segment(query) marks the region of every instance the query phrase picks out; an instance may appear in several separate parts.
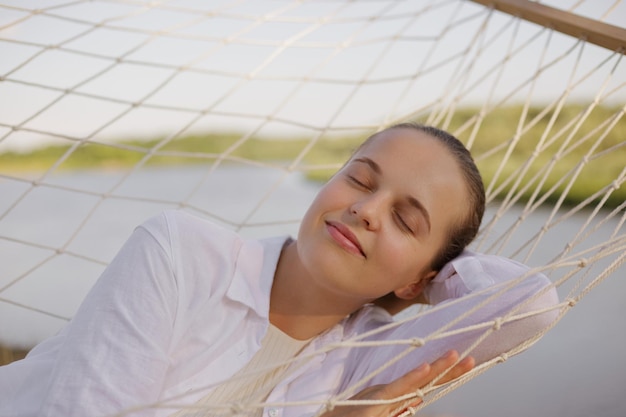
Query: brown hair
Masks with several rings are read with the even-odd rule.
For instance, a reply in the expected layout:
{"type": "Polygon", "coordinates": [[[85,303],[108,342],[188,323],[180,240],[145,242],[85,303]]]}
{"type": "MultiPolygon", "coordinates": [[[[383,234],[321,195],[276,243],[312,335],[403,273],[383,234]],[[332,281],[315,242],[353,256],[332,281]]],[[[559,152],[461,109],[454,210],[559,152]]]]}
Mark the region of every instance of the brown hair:
{"type": "MultiPolygon", "coordinates": [[[[397,129],[413,129],[424,133],[437,140],[445,146],[455,158],[464,176],[469,196],[467,213],[464,220],[452,226],[448,232],[448,238],[446,242],[435,256],[431,264],[431,270],[439,271],[447,263],[456,257],[471,243],[478,233],[485,209],[485,191],[481,175],[469,151],[459,139],[447,132],[432,126],[409,122],[394,125],[384,130],[397,129]]],[[[379,132],[370,137],[360,145],[360,149],[375,138],[379,132]]]]}

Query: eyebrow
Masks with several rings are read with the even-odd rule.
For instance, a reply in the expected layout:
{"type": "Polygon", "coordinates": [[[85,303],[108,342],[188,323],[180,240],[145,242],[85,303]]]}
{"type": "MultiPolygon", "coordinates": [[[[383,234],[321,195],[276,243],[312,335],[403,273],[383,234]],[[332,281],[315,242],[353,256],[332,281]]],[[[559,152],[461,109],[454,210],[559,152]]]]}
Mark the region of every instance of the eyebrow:
{"type": "Polygon", "coordinates": [[[361,158],[357,158],[353,161],[364,163],[368,165],[376,174],[381,175],[382,171],[380,167],[376,162],[369,158],[365,157],[359,157],[361,158]]]}
{"type": "MultiPolygon", "coordinates": [[[[429,233],[431,229],[430,217],[428,212],[420,201],[411,195],[407,196],[407,200],[410,205],[418,210],[422,214],[425,219],[429,233]]],[[[353,160],[356,162],[360,162],[368,165],[377,175],[382,175],[382,170],[378,164],[370,158],[364,157],[360,157],[353,160]]]]}

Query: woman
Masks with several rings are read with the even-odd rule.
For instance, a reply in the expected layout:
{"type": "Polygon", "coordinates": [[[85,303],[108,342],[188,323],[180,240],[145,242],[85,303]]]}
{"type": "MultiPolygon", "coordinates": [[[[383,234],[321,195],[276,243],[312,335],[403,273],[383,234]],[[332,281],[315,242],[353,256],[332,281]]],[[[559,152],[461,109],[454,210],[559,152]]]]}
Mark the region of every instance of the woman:
{"type": "MultiPolygon", "coordinates": [[[[216,404],[229,404],[226,409],[243,415],[302,416],[324,412],[324,401],[363,378],[367,380],[355,398],[389,399],[415,391],[455,364],[447,379],[472,369],[473,358],[459,360],[456,351],[442,357],[431,366],[418,366],[443,354],[440,347],[415,350],[414,356],[369,379],[365,377],[374,362],[391,359],[394,352],[368,349],[331,349],[338,343],[382,327],[386,333],[366,333],[371,340],[418,333],[425,322],[386,329],[391,314],[422,299],[424,290],[445,264],[457,257],[476,234],[484,209],[484,193],[479,174],[467,150],[452,136],[431,127],[403,124],[385,130],[369,138],[319,193],[305,215],[296,240],[284,236],[254,242],[182,212],[167,212],[140,225],[100,278],[73,319],[61,333],[37,346],[26,359],[0,369],[0,416],[199,415],[218,415],[216,404]],[[242,403],[267,402],[267,406],[250,415],[242,403]],[[287,401],[301,401],[297,407],[274,407],[287,401]]],[[[397,404],[361,408],[337,407],[327,412],[326,416],[387,415],[397,404]]],[[[467,339],[453,341],[447,349],[467,346],[467,339]]],[[[535,320],[534,328],[545,326],[545,320],[535,320]]],[[[491,313],[475,316],[476,320],[489,317],[491,313]]],[[[439,322],[434,315],[426,323],[439,322]]]]}

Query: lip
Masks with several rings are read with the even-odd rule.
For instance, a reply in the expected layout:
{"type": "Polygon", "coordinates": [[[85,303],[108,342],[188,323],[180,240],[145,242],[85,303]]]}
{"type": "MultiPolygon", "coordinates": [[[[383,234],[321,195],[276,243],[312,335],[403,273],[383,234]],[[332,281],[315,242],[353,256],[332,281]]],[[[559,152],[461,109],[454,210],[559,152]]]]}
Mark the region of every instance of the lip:
{"type": "Polygon", "coordinates": [[[326,221],[326,226],[329,233],[333,240],[350,253],[366,258],[365,254],[360,243],[355,235],[344,225],[340,223],[332,221],[326,221]]]}

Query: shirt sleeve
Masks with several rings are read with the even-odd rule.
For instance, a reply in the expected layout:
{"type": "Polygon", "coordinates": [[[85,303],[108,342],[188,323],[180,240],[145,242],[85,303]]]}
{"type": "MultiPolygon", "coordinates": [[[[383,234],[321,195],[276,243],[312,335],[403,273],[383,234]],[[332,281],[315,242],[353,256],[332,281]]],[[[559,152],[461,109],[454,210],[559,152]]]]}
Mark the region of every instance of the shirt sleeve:
{"type": "Polygon", "coordinates": [[[467,252],[450,263],[435,278],[425,293],[433,306],[417,314],[409,314],[394,319],[381,308],[372,307],[372,312],[362,325],[361,330],[366,335],[359,340],[369,341],[402,341],[402,343],[382,346],[369,346],[353,348],[347,368],[343,389],[358,381],[364,380],[366,386],[390,382],[424,362],[431,362],[449,350],[454,348],[461,353],[467,351],[480,364],[507,352],[533,337],[546,328],[555,320],[558,312],[553,308],[559,301],[554,287],[545,275],[531,271],[528,267],[506,258],[467,252]]]}
{"type": "MultiPolygon", "coordinates": [[[[168,368],[168,350],[175,319],[177,296],[176,278],[173,272],[168,245],[167,223],[164,216],[160,216],[137,228],[98,280],[67,327],[63,331],[63,338],[47,389],[45,390],[39,415],[53,417],[60,416],[75,417],[110,415],[139,405],[152,403],[157,400],[168,368]]],[[[133,415],[151,415],[147,412],[133,415]]]]}

